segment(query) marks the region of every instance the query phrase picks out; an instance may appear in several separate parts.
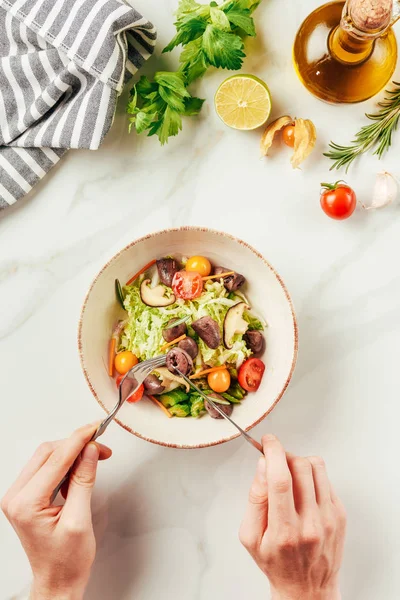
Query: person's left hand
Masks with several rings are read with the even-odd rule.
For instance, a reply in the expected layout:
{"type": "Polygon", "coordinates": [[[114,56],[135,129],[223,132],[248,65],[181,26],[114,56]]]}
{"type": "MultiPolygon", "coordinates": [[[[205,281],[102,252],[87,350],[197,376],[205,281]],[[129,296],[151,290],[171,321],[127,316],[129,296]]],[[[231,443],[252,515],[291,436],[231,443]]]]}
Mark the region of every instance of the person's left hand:
{"type": "Polygon", "coordinates": [[[91,505],[91,496],[95,481],[98,460],[110,458],[111,450],[107,447],[93,442],[89,442],[99,423],[97,423],[85,426],[75,431],[69,438],[60,441],[43,443],[37,450],[1,502],[1,507],[19,537],[31,564],[34,580],[31,595],[31,600],[81,600],[89,578],[91,568],[95,555],[96,547],[92,524],[91,505]],[[74,464],[67,488],[63,490],[66,500],[64,506],[51,504],[50,500],[53,490],[68,471],[74,464]]]}

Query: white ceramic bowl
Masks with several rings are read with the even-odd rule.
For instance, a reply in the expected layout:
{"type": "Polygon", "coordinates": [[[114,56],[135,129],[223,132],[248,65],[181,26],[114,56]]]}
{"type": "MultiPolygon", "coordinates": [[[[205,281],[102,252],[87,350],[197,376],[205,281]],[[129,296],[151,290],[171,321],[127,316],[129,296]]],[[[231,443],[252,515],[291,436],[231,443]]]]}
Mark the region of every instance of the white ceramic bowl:
{"type": "MultiPolygon", "coordinates": [[[[91,391],[104,410],[109,411],[117,401],[116,383],[107,375],[107,350],[111,330],[117,319],[123,317],[123,312],[116,300],[114,286],[115,279],[125,282],[136,272],[153,259],[175,254],[192,255],[203,255],[209,258],[213,264],[222,264],[244,274],[247,280],[246,293],[254,310],[265,318],[268,324],[266,332],[266,351],[263,358],[266,364],[266,371],[258,393],[248,395],[240,406],[235,406],[233,417],[243,429],[249,430],[266,417],[280,399],[287,388],[294,370],[298,347],[298,336],[296,319],[291,300],[281,278],[267,261],[255,250],[246,243],[227,234],[207,229],[192,227],[185,227],[155,233],[133,242],[112,258],[102,269],[92,284],[83,305],[79,327],[78,341],[82,367],[91,391]]],[[[125,404],[119,412],[117,422],[128,431],[148,441],[162,445],[178,448],[200,448],[220,444],[238,437],[236,430],[227,422],[213,419],[207,415],[199,419],[168,418],[148,398],[136,404],[125,404]]]]}

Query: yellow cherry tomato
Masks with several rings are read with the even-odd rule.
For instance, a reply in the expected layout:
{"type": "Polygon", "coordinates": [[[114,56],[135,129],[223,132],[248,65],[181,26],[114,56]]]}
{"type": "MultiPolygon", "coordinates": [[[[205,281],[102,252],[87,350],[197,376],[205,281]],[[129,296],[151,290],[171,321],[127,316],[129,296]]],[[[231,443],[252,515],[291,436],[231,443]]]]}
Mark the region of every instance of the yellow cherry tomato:
{"type": "Polygon", "coordinates": [[[207,380],[208,380],[208,384],[213,391],[218,393],[222,393],[226,392],[229,388],[231,383],[231,377],[229,372],[226,368],[225,370],[220,370],[209,374],[207,380]]]}
{"type": "Polygon", "coordinates": [[[201,256],[194,256],[189,258],[186,264],[186,271],[192,271],[197,272],[203,277],[210,275],[212,268],[210,261],[206,258],[201,256]]]}
{"type": "Polygon", "coordinates": [[[137,357],[133,353],[129,351],[124,351],[119,353],[115,356],[114,365],[116,370],[120,375],[124,375],[133,367],[139,362],[137,357]]]}

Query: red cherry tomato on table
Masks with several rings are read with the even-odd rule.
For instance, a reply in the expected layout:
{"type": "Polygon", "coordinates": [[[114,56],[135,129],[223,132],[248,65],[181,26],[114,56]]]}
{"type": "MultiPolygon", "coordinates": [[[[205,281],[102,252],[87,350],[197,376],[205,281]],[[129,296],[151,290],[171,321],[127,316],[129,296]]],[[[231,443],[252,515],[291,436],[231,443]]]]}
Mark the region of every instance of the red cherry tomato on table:
{"type": "Polygon", "coordinates": [[[253,392],[257,391],[261,383],[262,378],[265,370],[265,365],[260,359],[256,358],[250,358],[243,363],[239,370],[238,375],[238,381],[242,388],[249,392],[253,392]]]}
{"type": "Polygon", "coordinates": [[[330,217],[337,220],[343,220],[349,218],[353,213],[356,208],[357,201],[355,192],[345,183],[340,181],[333,184],[321,184],[325,189],[321,194],[320,200],[323,211],[330,217]]]}
{"type": "Polygon", "coordinates": [[[174,276],[172,283],[172,288],[176,296],[186,300],[191,300],[199,297],[203,290],[203,281],[201,276],[198,272],[178,271],[174,276]]]}
{"type": "MultiPolygon", "coordinates": [[[[134,393],[125,400],[130,403],[135,403],[139,401],[140,401],[144,394],[144,385],[142,384],[134,393]]],[[[116,384],[117,388],[119,388],[123,378],[124,378],[124,375],[119,375],[116,379],[116,384]]]]}

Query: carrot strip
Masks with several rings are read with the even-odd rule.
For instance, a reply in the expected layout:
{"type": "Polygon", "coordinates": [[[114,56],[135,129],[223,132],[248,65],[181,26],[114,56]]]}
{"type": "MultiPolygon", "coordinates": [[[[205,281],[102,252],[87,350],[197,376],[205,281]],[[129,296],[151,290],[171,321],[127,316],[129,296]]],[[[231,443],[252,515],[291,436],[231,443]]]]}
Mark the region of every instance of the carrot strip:
{"type": "Polygon", "coordinates": [[[187,337],[185,333],[174,340],[165,344],[161,347],[161,350],[162,352],[172,345],[176,344],[187,337]]]}
{"type": "Polygon", "coordinates": [[[127,281],[125,285],[127,286],[134,282],[137,278],[150,268],[156,263],[156,260],[154,259],[151,261],[146,265],[137,273],[127,281]]]}
{"type": "Polygon", "coordinates": [[[189,377],[191,379],[195,379],[200,378],[207,374],[223,370],[225,370],[228,368],[224,365],[216,367],[215,367],[203,370],[198,372],[194,374],[189,377]]]}
{"type": "Polygon", "coordinates": [[[116,344],[116,340],[113,336],[110,341],[109,347],[108,368],[108,372],[110,377],[113,377],[114,367],[114,363],[116,344]]]}
{"type": "Polygon", "coordinates": [[[168,417],[168,418],[172,418],[172,416],[171,414],[165,406],[153,396],[152,395],[148,395],[148,398],[162,410],[168,417]]]}
{"type": "Polygon", "coordinates": [[[202,281],[206,281],[214,279],[218,279],[226,277],[232,275],[236,274],[235,273],[234,271],[229,271],[231,272],[227,272],[216,275],[212,275],[201,278],[204,280],[202,281]]]}

